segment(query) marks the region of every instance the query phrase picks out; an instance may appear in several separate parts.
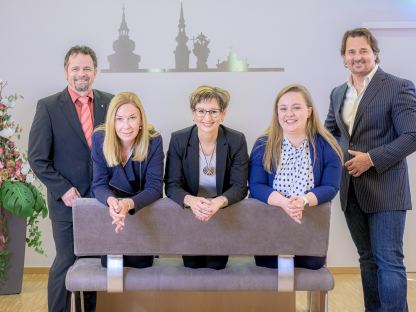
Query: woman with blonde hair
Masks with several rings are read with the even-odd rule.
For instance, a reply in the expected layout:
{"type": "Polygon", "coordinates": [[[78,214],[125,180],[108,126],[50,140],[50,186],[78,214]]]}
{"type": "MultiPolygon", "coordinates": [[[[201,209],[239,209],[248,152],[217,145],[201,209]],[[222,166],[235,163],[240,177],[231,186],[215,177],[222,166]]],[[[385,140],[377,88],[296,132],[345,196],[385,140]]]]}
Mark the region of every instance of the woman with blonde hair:
{"type": "MultiPolygon", "coordinates": [[[[302,219],[302,212],[305,208],[315,206],[333,199],[339,190],[342,167],[342,152],[335,139],[324,127],[320,121],[310,93],[304,86],[297,84],[291,84],[282,89],[277,96],[270,125],[263,135],[255,142],[250,158],[250,172],[249,185],[251,197],[258,199],[270,205],[282,208],[294,222],[301,223],[302,219]]],[[[295,256],[295,266],[313,269],[318,269],[324,265],[326,257],[295,256]]],[[[256,265],[277,268],[277,256],[255,256],[256,265]]]]}
{"type": "MultiPolygon", "coordinates": [[[[95,196],[98,200],[109,207],[109,213],[115,225],[115,232],[118,233],[123,230],[127,213],[132,214],[162,197],[163,193],[163,163],[164,159],[162,137],[148,123],[144,109],[139,98],[133,92],[123,92],[116,95],[110,103],[107,114],[105,124],[97,129],[93,135],[92,144],[93,180],[92,189],[95,196]]],[[[124,265],[138,268],[151,266],[153,262],[153,256],[124,256],[124,265]]],[[[102,257],[103,266],[106,266],[106,257],[102,257]]]]}

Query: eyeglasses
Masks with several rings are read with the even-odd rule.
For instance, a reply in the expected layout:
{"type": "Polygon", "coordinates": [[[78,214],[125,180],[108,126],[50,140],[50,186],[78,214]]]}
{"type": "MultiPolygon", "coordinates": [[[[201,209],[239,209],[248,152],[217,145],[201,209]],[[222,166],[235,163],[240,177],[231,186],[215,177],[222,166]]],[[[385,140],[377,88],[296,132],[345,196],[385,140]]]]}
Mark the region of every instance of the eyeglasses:
{"type": "Polygon", "coordinates": [[[199,109],[195,109],[193,110],[197,116],[197,117],[202,118],[204,118],[207,112],[208,113],[209,113],[211,117],[211,118],[215,119],[219,117],[219,116],[222,111],[221,109],[216,109],[206,110],[201,108],[199,109]]]}

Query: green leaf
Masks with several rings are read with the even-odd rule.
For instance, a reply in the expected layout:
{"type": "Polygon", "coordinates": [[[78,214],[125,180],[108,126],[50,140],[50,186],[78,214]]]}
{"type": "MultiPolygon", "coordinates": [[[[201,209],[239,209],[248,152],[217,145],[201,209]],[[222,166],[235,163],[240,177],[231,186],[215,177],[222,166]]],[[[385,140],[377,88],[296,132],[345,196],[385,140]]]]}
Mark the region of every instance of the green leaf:
{"type": "Polygon", "coordinates": [[[14,214],[23,217],[29,217],[34,214],[35,199],[30,188],[26,184],[22,182],[17,182],[5,181],[2,185],[0,192],[0,197],[4,208],[8,210],[14,214]]]}
{"type": "Polygon", "coordinates": [[[35,200],[35,204],[33,209],[37,212],[41,213],[42,217],[42,218],[46,218],[48,214],[48,210],[46,204],[46,203],[42,195],[38,189],[34,186],[30,184],[29,186],[32,192],[33,196],[35,200]]]}

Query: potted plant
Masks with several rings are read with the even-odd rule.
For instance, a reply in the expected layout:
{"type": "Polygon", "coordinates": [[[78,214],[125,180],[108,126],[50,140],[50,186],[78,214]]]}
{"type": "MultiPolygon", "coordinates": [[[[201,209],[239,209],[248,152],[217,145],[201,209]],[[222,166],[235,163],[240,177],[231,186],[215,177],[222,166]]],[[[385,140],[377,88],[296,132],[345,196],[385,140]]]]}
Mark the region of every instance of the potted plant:
{"type": "Polygon", "coordinates": [[[0,79],[0,294],[20,293],[21,289],[23,273],[25,243],[40,254],[44,253],[39,226],[39,217],[46,218],[48,211],[41,190],[41,186],[31,170],[24,153],[21,153],[15,144],[14,139],[20,139],[22,128],[13,119],[9,111],[21,96],[14,94],[3,97],[2,92],[7,83],[0,79]],[[26,234],[26,226],[28,226],[27,237],[26,234]]]}

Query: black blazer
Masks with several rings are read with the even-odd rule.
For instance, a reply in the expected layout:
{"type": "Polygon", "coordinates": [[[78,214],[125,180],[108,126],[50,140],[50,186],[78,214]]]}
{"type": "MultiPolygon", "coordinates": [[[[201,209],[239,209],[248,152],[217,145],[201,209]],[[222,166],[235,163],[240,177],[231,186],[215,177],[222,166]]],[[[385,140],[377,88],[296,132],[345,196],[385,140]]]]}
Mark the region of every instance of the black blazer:
{"type": "MultiPolygon", "coordinates": [[[[199,188],[199,142],[197,132],[197,128],[195,125],[172,133],[167,156],[165,175],[165,191],[167,196],[182,206],[185,196],[189,194],[196,196],[199,188]]],[[[217,196],[223,195],[228,198],[229,205],[245,198],[247,194],[248,164],[248,159],[247,145],[244,134],[221,125],[219,128],[216,151],[216,182],[217,196]]]]}
{"type": "MultiPolygon", "coordinates": [[[[64,205],[60,197],[73,186],[77,188],[82,197],[89,197],[92,178],[92,163],[90,157],[90,150],[74,105],[67,88],[61,92],[39,100],[29,136],[28,156],[31,167],[36,175],[45,185],[47,189],[48,205],[51,219],[58,221],[72,221],[72,210],[64,205]]],[[[94,97],[94,127],[104,122],[108,105],[113,95],[93,89],[94,97]]]]}
{"type": "Polygon", "coordinates": [[[344,153],[345,160],[351,159],[347,149],[370,153],[374,166],[357,178],[351,177],[344,166],[341,180],[340,195],[341,207],[345,211],[347,203],[349,185],[352,180],[360,208],[369,213],[390,210],[406,210],[412,208],[410,194],[410,189],[406,156],[416,151],[416,98],[415,87],[411,81],[399,78],[384,72],[380,67],[371,80],[359,104],[351,135],[343,121],[341,115],[347,89],[346,83],[334,89],[331,94],[331,101],[329,111],[325,123],[326,128],[336,137],[344,153]]]}

